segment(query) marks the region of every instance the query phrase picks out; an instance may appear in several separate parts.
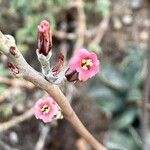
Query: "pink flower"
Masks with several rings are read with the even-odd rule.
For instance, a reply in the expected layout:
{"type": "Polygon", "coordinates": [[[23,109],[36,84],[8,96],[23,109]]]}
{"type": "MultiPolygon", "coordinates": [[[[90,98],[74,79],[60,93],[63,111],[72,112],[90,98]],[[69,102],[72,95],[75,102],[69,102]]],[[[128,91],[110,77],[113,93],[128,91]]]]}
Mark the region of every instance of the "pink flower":
{"type": "Polygon", "coordinates": [[[52,47],[52,35],[49,22],[45,20],[41,21],[40,25],[38,25],[38,47],[40,55],[41,53],[46,56],[47,56],[50,51],[51,51],[52,47]]]}
{"type": "Polygon", "coordinates": [[[43,98],[38,100],[35,105],[34,114],[37,119],[40,119],[44,121],[42,122],[48,123],[46,122],[51,122],[54,118],[60,111],[59,107],[55,101],[50,97],[46,97],[48,98],[43,98]]]}
{"type": "Polygon", "coordinates": [[[79,74],[79,80],[85,81],[90,78],[94,76],[95,74],[99,72],[100,64],[99,60],[98,59],[96,54],[92,52],[90,52],[85,49],[81,49],[76,52],[74,57],[72,58],[70,62],[69,67],[72,70],[76,70],[79,74]]]}

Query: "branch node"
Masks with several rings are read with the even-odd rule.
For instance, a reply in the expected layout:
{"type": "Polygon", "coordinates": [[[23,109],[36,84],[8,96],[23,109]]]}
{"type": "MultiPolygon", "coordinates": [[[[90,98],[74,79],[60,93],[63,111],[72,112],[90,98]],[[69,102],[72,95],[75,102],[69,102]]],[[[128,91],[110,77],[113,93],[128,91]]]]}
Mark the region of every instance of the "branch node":
{"type": "Polygon", "coordinates": [[[19,69],[13,64],[9,62],[8,61],[7,65],[10,70],[16,75],[19,74],[19,69]]]}
{"type": "Polygon", "coordinates": [[[17,50],[15,46],[11,46],[9,50],[11,54],[17,58],[18,57],[19,57],[17,50]]]}

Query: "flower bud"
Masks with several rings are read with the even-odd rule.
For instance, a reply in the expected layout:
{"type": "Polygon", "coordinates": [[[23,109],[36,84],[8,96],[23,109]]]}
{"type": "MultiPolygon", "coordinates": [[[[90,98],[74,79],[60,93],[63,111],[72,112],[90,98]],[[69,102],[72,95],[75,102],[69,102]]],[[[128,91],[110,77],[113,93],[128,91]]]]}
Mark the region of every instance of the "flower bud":
{"type": "Polygon", "coordinates": [[[41,22],[39,26],[38,24],[38,47],[39,53],[44,55],[47,56],[51,50],[52,48],[52,35],[49,22],[45,20],[44,20],[42,21],[41,22]]]}
{"type": "Polygon", "coordinates": [[[7,65],[10,70],[15,74],[19,74],[19,69],[13,64],[9,62],[8,61],[7,65]]]}
{"type": "Polygon", "coordinates": [[[57,57],[58,57],[57,60],[56,64],[53,66],[52,71],[53,75],[56,76],[60,73],[63,67],[64,63],[64,55],[61,53],[59,53],[57,57]]]}
{"type": "Polygon", "coordinates": [[[67,80],[67,81],[71,82],[78,81],[78,75],[79,75],[77,71],[76,70],[72,70],[68,69],[65,74],[65,76],[67,80]]]}

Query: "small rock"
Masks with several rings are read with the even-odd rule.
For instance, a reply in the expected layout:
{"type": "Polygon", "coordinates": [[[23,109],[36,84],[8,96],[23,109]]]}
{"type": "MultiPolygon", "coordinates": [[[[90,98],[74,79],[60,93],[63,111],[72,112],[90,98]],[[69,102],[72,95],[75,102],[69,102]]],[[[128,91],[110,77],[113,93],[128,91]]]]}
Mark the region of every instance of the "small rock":
{"type": "Polygon", "coordinates": [[[141,8],[142,6],[142,1],[140,0],[131,0],[130,3],[130,5],[133,10],[137,10],[141,8]]]}
{"type": "Polygon", "coordinates": [[[130,15],[125,15],[122,17],[122,21],[124,25],[128,26],[132,24],[133,22],[133,17],[130,15]]]}
{"type": "Polygon", "coordinates": [[[148,40],[149,36],[148,32],[144,31],[143,30],[140,34],[140,39],[144,41],[148,40]]]}
{"type": "Polygon", "coordinates": [[[149,28],[150,26],[150,20],[149,19],[145,19],[143,22],[143,25],[145,28],[149,28]]]}
{"type": "Polygon", "coordinates": [[[113,19],[113,25],[114,29],[119,30],[122,28],[122,24],[119,18],[115,17],[113,19]]]}
{"type": "Polygon", "coordinates": [[[19,114],[24,112],[25,110],[25,108],[23,104],[21,103],[19,103],[15,105],[16,111],[16,112],[20,113],[19,114]]]}
{"type": "Polygon", "coordinates": [[[11,143],[14,144],[18,143],[19,139],[18,141],[18,136],[16,132],[10,132],[9,137],[11,143]]]}

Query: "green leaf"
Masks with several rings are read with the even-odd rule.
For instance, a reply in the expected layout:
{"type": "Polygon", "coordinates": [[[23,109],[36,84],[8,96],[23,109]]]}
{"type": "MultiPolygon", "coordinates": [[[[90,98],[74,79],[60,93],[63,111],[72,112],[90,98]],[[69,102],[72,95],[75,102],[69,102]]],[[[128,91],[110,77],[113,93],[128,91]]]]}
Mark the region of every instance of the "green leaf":
{"type": "Polygon", "coordinates": [[[106,144],[108,148],[108,149],[113,150],[140,150],[138,146],[136,144],[132,138],[132,136],[130,134],[118,131],[110,131],[107,133],[109,138],[106,144]]]}
{"type": "Polygon", "coordinates": [[[101,16],[105,16],[104,17],[109,15],[109,11],[110,1],[108,0],[97,0],[96,3],[96,8],[95,6],[96,11],[101,13],[103,15],[101,16]]]}
{"type": "Polygon", "coordinates": [[[7,86],[3,85],[0,85],[0,94],[1,94],[7,90],[7,86]]]}
{"type": "Polygon", "coordinates": [[[128,86],[128,84],[124,78],[123,77],[121,73],[112,66],[111,65],[107,65],[107,66],[102,68],[100,73],[99,76],[102,82],[106,85],[116,90],[122,92],[123,90],[123,92],[127,90],[128,86]]]}
{"type": "Polygon", "coordinates": [[[0,112],[4,117],[8,117],[12,115],[12,105],[9,103],[4,103],[6,104],[1,104],[0,107],[0,112]]]}
{"type": "Polygon", "coordinates": [[[127,99],[126,97],[127,101],[133,102],[136,101],[136,102],[140,102],[142,98],[142,93],[139,88],[135,87],[131,87],[129,90],[128,94],[127,95],[127,99]]]}
{"type": "Polygon", "coordinates": [[[133,139],[138,147],[141,149],[142,149],[142,146],[143,144],[141,139],[140,136],[135,129],[135,127],[134,129],[131,125],[129,128],[129,132],[133,138],[133,139]]]}
{"type": "Polygon", "coordinates": [[[102,53],[102,49],[99,44],[92,42],[94,43],[90,43],[88,49],[99,54],[102,53]]]}
{"type": "Polygon", "coordinates": [[[117,129],[122,129],[127,127],[132,124],[137,115],[137,111],[133,110],[126,110],[123,114],[119,115],[116,119],[114,119],[110,126],[110,128],[117,129]]]}
{"type": "Polygon", "coordinates": [[[26,1],[28,0],[12,0],[11,3],[11,5],[15,8],[19,8],[19,9],[24,7],[25,6],[27,2],[26,1]]]}
{"type": "Polygon", "coordinates": [[[128,54],[124,59],[120,66],[120,69],[124,77],[129,83],[130,84],[132,85],[133,81],[135,84],[137,80],[140,79],[139,76],[139,74],[140,76],[143,68],[143,64],[145,56],[145,51],[142,49],[135,48],[129,47],[128,48],[128,54]]]}
{"type": "Polygon", "coordinates": [[[120,109],[122,104],[122,101],[114,94],[112,90],[106,87],[100,87],[96,88],[90,89],[90,92],[88,93],[91,98],[92,96],[93,101],[94,99],[98,105],[98,106],[102,112],[114,112],[120,109]]]}
{"type": "Polygon", "coordinates": [[[4,65],[2,64],[0,64],[0,77],[4,77],[9,75],[9,73],[8,69],[4,68],[4,65]]]}

